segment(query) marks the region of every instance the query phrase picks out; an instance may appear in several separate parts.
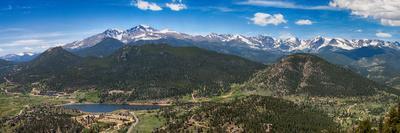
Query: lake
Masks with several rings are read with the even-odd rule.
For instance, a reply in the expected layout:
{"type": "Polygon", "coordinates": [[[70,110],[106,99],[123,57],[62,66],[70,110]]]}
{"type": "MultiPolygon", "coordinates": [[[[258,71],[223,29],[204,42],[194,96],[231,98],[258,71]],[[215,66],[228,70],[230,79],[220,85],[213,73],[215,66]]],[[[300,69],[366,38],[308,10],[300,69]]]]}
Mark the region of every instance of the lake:
{"type": "Polygon", "coordinates": [[[76,109],[84,112],[99,113],[104,113],[111,112],[117,110],[123,109],[130,110],[153,110],[158,109],[161,107],[158,105],[136,105],[118,104],[69,104],[62,106],[69,109],[76,109]]]}

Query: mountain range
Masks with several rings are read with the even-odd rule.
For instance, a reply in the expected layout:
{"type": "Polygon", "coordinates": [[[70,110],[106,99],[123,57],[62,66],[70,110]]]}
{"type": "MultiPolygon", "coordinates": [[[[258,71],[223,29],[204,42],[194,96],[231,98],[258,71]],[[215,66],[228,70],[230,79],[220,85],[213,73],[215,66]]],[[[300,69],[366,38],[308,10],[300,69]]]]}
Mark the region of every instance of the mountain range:
{"type": "MultiPolygon", "coordinates": [[[[212,33],[208,35],[192,35],[169,30],[158,30],[149,26],[140,25],[127,30],[110,29],[88,38],[65,45],[64,48],[71,51],[81,51],[81,53],[87,53],[83,51],[97,51],[94,46],[106,38],[112,38],[121,42],[126,45],[139,45],[152,43],[157,44],[161,43],[170,44],[176,46],[194,46],[222,53],[236,55],[255,61],[267,64],[272,64],[284,56],[296,53],[310,53],[315,54],[327,60],[332,63],[341,65],[359,73],[364,76],[384,84],[395,86],[400,82],[400,67],[395,63],[400,61],[400,43],[380,40],[362,39],[357,39],[349,40],[341,38],[333,38],[317,37],[313,39],[303,40],[294,37],[286,39],[277,39],[272,37],[260,35],[258,36],[249,36],[226,34],[220,34],[212,33]]],[[[111,47],[102,46],[100,54],[84,54],[88,56],[106,56],[106,53],[112,53],[116,48],[115,46],[111,47]]],[[[116,44],[119,48],[121,43],[116,44]]]]}
{"type": "MultiPolygon", "coordinates": [[[[160,30],[144,25],[139,25],[126,30],[110,29],[82,40],[70,43],[63,46],[63,48],[77,55],[84,57],[88,56],[103,57],[110,55],[119,49],[126,45],[161,44],[168,44],[174,46],[193,46],[222,53],[240,56],[251,60],[266,64],[270,64],[274,63],[282,57],[296,53],[311,53],[319,56],[331,63],[337,64],[350,69],[364,76],[381,83],[397,87],[400,83],[400,66],[396,64],[400,61],[400,43],[373,39],[354,39],[350,40],[341,38],[328,38],[319,36],[312,39],[307,39],[303,40],[298,38],[293,37],[285,39],[279,39],[263,35],[255,36],[250,36],[227,34],[219,34],[213,33],[206,35],[192,35],[171,30],[166,29],[160,30]]],[[[28,61],[36,56],[34,53],[29,56],[10,56],[14,58],[2,58],[7,60],[19,62],[21,61],[28,61]],[[22,60],[16,57],[24,57],[22,60]]]]}
{"type": "MultiPolygon", "coordinates": [[[[124,31],[117,29],[109,29],[101,33],[80,41],[76,41],[65,45],[64,48],[69,49],[79,49],[92,47],[106,38],[114,38],[126,44],[142,41],[148,41],[168,39],[174,39],[196,43],[202,43],[206,42],[234,46],[258,50],[270,51],[293,52],[299,51],[308,52],[317,52],[321,49],[327,47],[334,47],[339,49],[350,50],[369,46],[378,47],[385,47],[400,50],[400,42],[393,42],[378,40],[361,39],[359,40],[348,40],[340,38],[325,38],[319,36],[313,39],[307,40],[301,40],[298,38],[293,37],[285,39],[278,39],[267,36],[260,35],[258,36],[249,36],[226,34],[220,34],[212,33],[208,35],[191,35],[166,29],[164,30],[158,30],[148,26],[140,25],[124,31]]],[[[199,44],[189,44],[192,45],[201,45],[199,44]]]]}

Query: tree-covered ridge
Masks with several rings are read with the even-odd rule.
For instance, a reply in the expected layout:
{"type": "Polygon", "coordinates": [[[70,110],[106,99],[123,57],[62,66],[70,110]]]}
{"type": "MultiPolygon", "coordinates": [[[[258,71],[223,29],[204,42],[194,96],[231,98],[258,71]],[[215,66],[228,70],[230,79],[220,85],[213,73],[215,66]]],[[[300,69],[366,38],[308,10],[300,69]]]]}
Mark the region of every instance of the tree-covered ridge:
{"type": "Polygon", "coordinates": [[[308,54],[293,54],[295,55],[290,55],[282,59],[277,63],[272,65],[266,69],[256,73],[251,80],[246,83],[244,88],[249,91],[253,91],[262,92],[267,95],[277,95],[279,96],[295,94],[304,94],[314,96],[369,96],[375,94],[376,91],[381,90],[389,91],[392,93],[399,93],[395,90],[378,84],[355,73],[349,70],[330,63],[316,56],[308,54]]]}
{"type": "Polygon", "coordinates": [[[339,129],[332,119],[318,110],[305,106],[298,105],[286,100],[271,97],[259,96],[254,95],[252,96],[248,96],[242,99],[238,99],[224,103],[207,102],[196,105],[186,104],[170,107],[162,108],[161,115],[168,120],[164,127],[159,128],[157,132],[236,132],[265,132],[267,131],[274,132],[335,132],[339,129]]]}
{"type": "Polygon", "coordinates": [[[14,82],[28,85],[28,88],[34,88],[59,91],[92,88],[107,90],[119,89],[133,92],[129,95],[131,99],[147,99],[169,97],[191,93],[195,90],[202,94],[207,95],[220,93],[228,89],[230,84],[243,82],[249,78],[254,72],[264,67],[264,65],[235,56],[222,54],[201,49],[194,47],[174,47],[167,45],[162,44],[158,45],[127,46],[120,49],[108,57],[98,58],[91,57],[83,58],[75,55],[59,47],[48,50],[31,62],[27,63],[22,69],[9,77],[14,82]]]}

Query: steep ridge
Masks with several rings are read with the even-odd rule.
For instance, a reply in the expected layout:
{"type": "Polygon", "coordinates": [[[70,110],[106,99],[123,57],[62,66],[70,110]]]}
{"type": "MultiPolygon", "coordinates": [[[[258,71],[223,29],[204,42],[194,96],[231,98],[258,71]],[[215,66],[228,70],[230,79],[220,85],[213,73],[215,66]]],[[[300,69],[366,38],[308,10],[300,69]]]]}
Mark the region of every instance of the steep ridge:
{"type": "Polygon", "coordinates": [[[277,63],[264,70],[261,71],[255,74],[253,78],[245,84],[245,89],[249,91],[255,90],[270,95],[274,95],[281,96],[295,94],[317,96],[366,96],[373,95],[376,91],[380,90],[393,91],[393,89],[380,85],[355,73],[351,71],[332,64],[314,55],[304,54],[293,54],[295,55],[290,55],[282,59],[277,63]]]}

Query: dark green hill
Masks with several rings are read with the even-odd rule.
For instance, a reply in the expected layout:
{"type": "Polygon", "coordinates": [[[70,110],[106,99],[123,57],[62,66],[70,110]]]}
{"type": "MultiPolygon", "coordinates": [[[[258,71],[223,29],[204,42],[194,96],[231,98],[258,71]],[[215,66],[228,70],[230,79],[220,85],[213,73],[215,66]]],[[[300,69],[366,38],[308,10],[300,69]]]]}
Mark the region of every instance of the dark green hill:
{"type": "MultiPolygon", "coordinates": [[[[151,94],[157,97],[162,96],[171,96],[179,94],[186,94],[196,90],[203,94],[207,95],[225,91],[231,83],[239,83],[247,80],[252,73],[263,67],[263,65],[235,56],[221,54],[194,47],[173,47],[166,45],[145,45],[141,46],[128,46],[121,49],[112,55],[102,59],[94,60],[87,64],[88,70],[82,70],[82,72],[87,72],[96,73],[100,75],[93,75],[88,79],[95,79],[93,84],[100,85],[111,88],[120,88],[120,85],[127,89],[131,89],[135,88],[133,93],[133,97],[152,98],[151,94]],[[106,76],[99,76],[101,75],[108,75],[106,76]]],[[[85,76],[91,73],[86,73],[85,76]]]]}
{"type": "Polygon", "coordinates": [[[107,38],[105,39],[99,43],[92,47],[87,48],[74,52],[76,54],[85,57],[89,56],[98,57],[105,57],[110,55],[116,51],[124,46],[124,42],[123,44],[121,41],[111,38],[107,38]]]}
{"type": "Polygon", "coordinates": [[[64,76],[71,70],[81,61],[81,57],[75,55],[67,51],[60,47],[55,47],[49,49],[41,54],[33,60],[27,63],[20,65],[20,70],[12,75],[9,79],[23,84],[37,82],[41,81],[57,79],[64,76]]]}
{"type": "Polygon", "coordinates": [[[117,89],[131,91],[130,98],[137,99],[145,99],[167,97],[181,95],[190,93],[195,90],[202,94],[207,95],[220,93],[228,89],[231,83],[239,83],[247,80],[256,71],[264,67],[262,64],[257,63],[235,56],[221,54],[194,47],[173,47],[166,45],[145,45],[141,46],[127,46],[120,49],[112,55],[102,58],[81,58],[70,53],[60,48],[55,48],[47,51],[31,62],[21,71],[12,76],[13,81],[24,84],[28,84],[36,82],[40,82],[40,86],[44,89],[56,90],[61,91],[66,89],[71,90],[95,88],[101,90],[108,90],[117,89]]]}
{"type": "Polygon", "coordinates": [[[80,57],[73,54],[65,50],[61,47],[53,47],[55,48],[51,48],[44,52],[36,58],[30,62],[28,63],[27,67],[41,69],[56,70],[60,68],[64,68],[70,66],[71,66],[80,61],[81,59],[80,57]]]}
{"type": "Polygon", "coordinates": [[[254,75],[252,79],[246,83],[246,90],[254,90],[261,91],[269,95],[276,95],[305,94],[315,96],[362,96],[373,95],[378,90],[384,90],[393,91],[393,89],[380,85],[355,73],[351,71],[332,64],[316,56],[307,54],[293,54],[282,59],[277,63],[264,70],[261,71],[254,75]]]}

